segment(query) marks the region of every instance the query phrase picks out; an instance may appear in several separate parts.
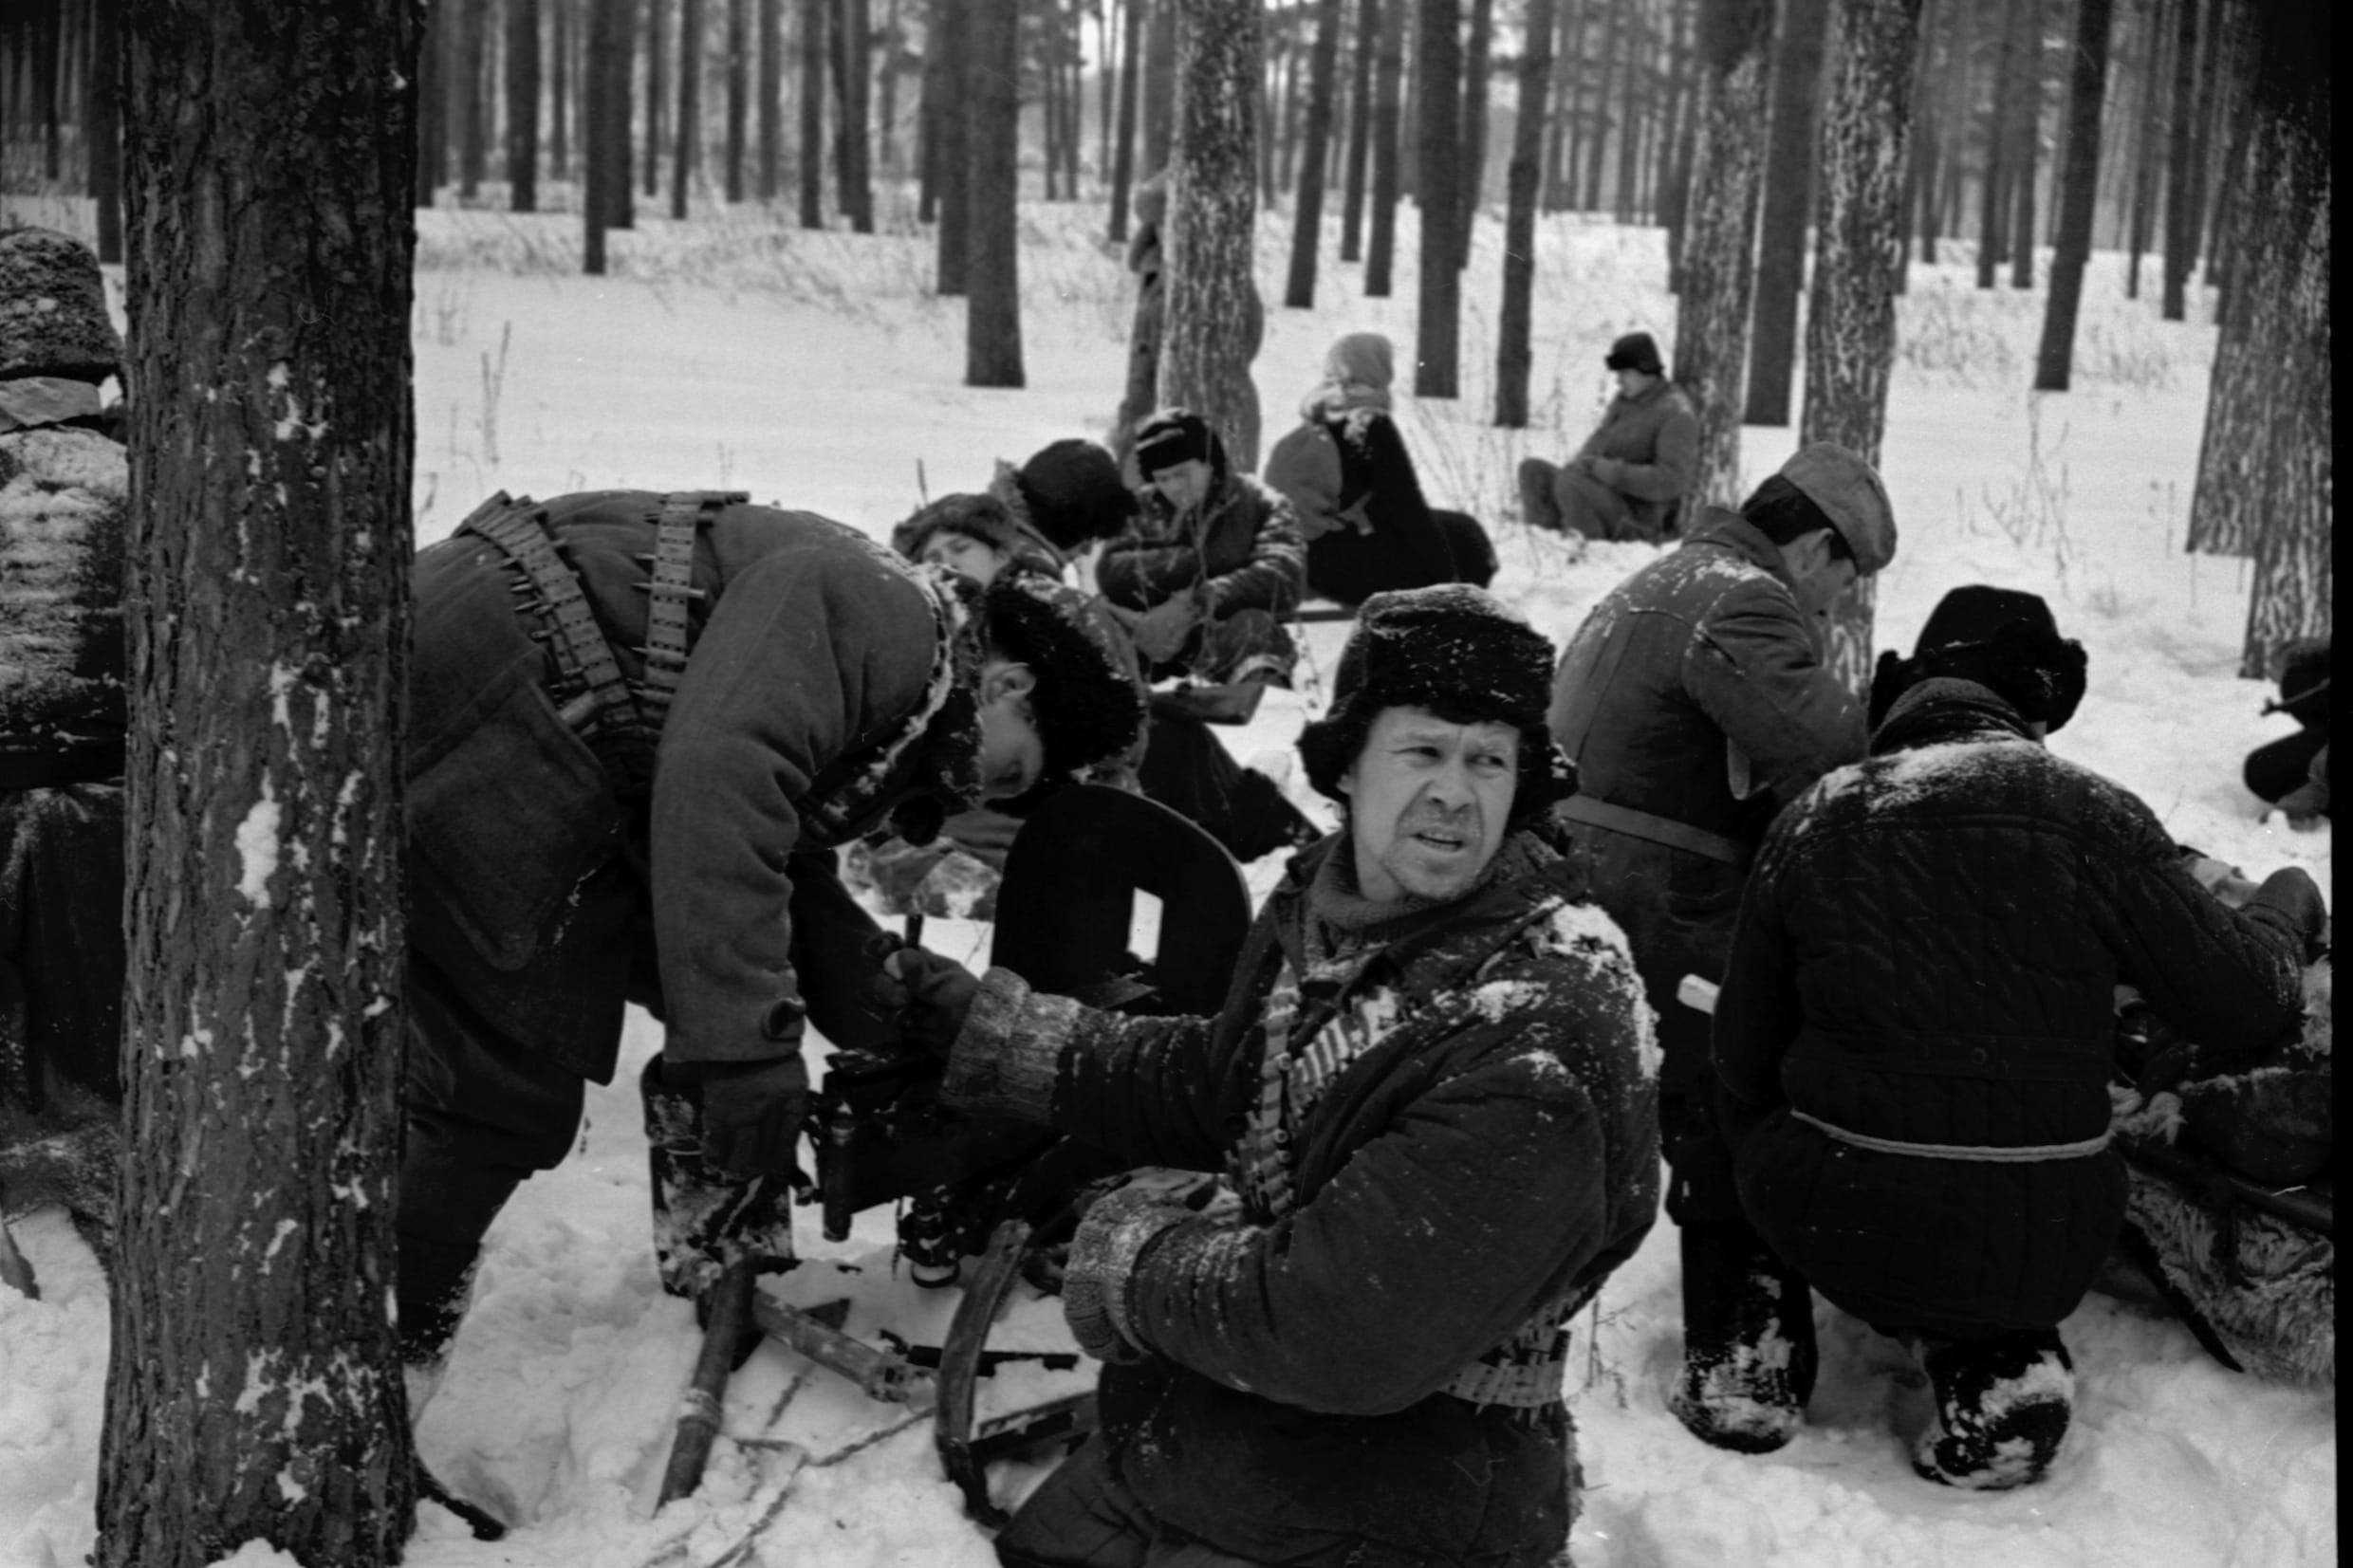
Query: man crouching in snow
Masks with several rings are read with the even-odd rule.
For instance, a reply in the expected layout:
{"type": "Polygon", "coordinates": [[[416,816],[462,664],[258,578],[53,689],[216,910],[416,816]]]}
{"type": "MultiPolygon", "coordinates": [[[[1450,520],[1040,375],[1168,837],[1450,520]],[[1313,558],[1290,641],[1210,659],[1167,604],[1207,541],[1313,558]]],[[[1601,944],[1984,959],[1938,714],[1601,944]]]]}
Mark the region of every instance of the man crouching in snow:
{"type": "Polygon", "coordinates": [[[910,566],[853,530],[812,514],[748,505],[740,493],[603,491],[534,504],[499,497],[417,560],[408,759],[411,1045],[399,1206],[398,1322],[405,1357],[429,1368],[454,1330],[482,1235],[520,1181],[561,1161],[576,1137],[586,1081],[613,1075],[626,1001],[648,1006],[667,1028],[643,1079],[664,1285],[695,1296],[732,1256],[790,1254],[788,1186],[807,1091],[801,1051],[805,1017],[837,1045],[879,1045],[886,1028],[864,1008],[878,929],[841,887],[831,850],[890,820],[912,837],[928,838],[947,813],[1076,774],[1130,747],[1143,724],[1144,692],[1072,591],[1033,577],[979,589],[949,574],[910,566]]]}
{"type": "MultiPolygon", "coordinates": [[[[2212,1052],[2252,1051],[2295,1026],[2301,950],[2325,920],[2318,887],[2300,869],[2278,872],[2236,913],[2204,894],[2157,819],[2124,788],[2049,754],[2042,738],[2070,718],[2084,689],[2085,657],[2035,595],[1973,585],[1953,591],[1932,615],[1911,661],[1885,655],[1874,683],[1872,756],[1824,779],[1776,819],[1745,893],[1712,1039],[1739,1193],[1751,1222],[1783,1261],[1837,1305],[1921,1355],[1937,1409],[1913,1457],[1920,1475],[1947,1485],[1994,1490],[2039,1480],[2070,1423],[2074,1372],[2056,1328],[2088,1290],[2125,1217],[2126,1171],[2109,1144],[2116,986],[2127,982],[2212,1052]]],[[[1811,1319],[1803,1311],[1783,1315],[1804,1337],[1789,1355],[1811,1364],[1811,1319]]]]}
{"type": "Polygon", "coordinates": [[[1045,1122],[1167,1169],[1139,1171],[1088,1210],[1070,1245],[1064,1310],[1080,1345],[1102,1360],[1100,1434],[1039,1487],[995,1543],[1013,1568],[1155,1564],[1542,1565],[1563,1549],[1575,1508],[1573,1428],[1562,1395],[1567,1320],[1645,1236],[1656,1211],[1655,1048],[1650,1012],[1620,932],[1574,889],[1533,824],[1574,783],[1544,723],[1553,653],[1544,637],[1481,589],[1451,584],[1370,598],[1339,665],[1331,711],[1299,741],[1308,779],[1346,811],[1345,828],[1299,853],[1251,931],[1225,1009],[1216,1018],[1127,1019],[1039,994],[1001,968],[982,980],[916,949],[889,960],[914,1037],[949,1050],[945,1097],[962,1108],[1045,1122]]]}

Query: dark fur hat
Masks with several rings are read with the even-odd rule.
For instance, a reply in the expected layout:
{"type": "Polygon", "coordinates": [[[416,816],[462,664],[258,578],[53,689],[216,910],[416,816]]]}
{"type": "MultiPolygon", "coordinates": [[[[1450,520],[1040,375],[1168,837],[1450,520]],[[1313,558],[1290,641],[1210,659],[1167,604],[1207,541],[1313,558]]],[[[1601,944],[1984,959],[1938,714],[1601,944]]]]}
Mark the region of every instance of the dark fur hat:
{"type": "Polygon", "coordinates": [[[1117,458],[1098,443],[1079,437],[1050,442],[1017,468],[1002,464],[990,490],[1065,555],[1076,551],[1091,540],[1118,537],[1137,511],[1135,496],[1122,480],[1117,458]]]}
{"type": "Polygon", "coordinates": [[[1553,645],[1515,612],[1483,589],[1458,583],[1376,594],[1363,603],[1335,673],[1331,706],[1324,717],[1305,727],[1298,745],[1308,781],[1322,795],[1345,803],[1340,781],[1357,756],[1378,712],[1389,707],[1420,707],[1454,722],[1500,722],[1517,727],[1521,733],[1520,773],[1510,818],[1522,821],[1576,791],[1574,768],[1552,742],[1547,719],[1555,657],[1553,645]]]}
{"type": "Polygon", "coordinates": [[[2086,689],[2087,655],[2079,640],[2062,638],[2046,600],[2031,593],[1972,583],[1950,591],[1932,613],[1907,660],[1888,651],[1880,659],[1870,692],[1869,721],[1875,730],[1900,694],[1922,680],[1937,677],[1965,679],[1988,688],[2011,704],[2025,720],[2043,723],[2047,732],[2058,730],[2072,717],[2086,689]]]}
{"type": "Polygon", "coordinates": [[[1023,526],[996,497],[983,494],[959,493],[944,496],[919,508],[893,530],[891,544],[902,557],[917,561],[925,545],[936,533],[959,533],[1005,552],[1017,564],[1058,577],[1063,565],[1061,555],[1032,530],[1023,526]]]}
{"type": "Polygon", "coordinates": [[[1639,331],[1621,336],[1613,342],[1604,360],[1605,368],[1614,371],[1630,369],[1653,375],[1663,375],[1664,367],[1656,341],[1650,334],[1639,331]]]}
{"type": "Polygon", "coordinates": [[[1036,682],[1029,703],[1045,750],[1047,781],[1073,779],[1102,764],[1123,758],[1142,734],[1148,692],[1137,670],[1131,649],[1087,595],[1030,572],[1002,573],[981,595],[987,643],[997,655],[1028,665],[1036,682]]]}

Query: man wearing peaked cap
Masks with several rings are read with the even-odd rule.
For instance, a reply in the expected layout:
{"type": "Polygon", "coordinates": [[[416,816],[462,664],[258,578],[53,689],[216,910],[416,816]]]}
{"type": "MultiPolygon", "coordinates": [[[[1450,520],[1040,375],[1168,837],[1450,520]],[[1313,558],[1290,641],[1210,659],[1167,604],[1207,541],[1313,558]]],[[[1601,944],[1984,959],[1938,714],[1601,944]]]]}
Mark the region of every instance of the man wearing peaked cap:
{"type": "Polygon", "coordinates": [[[1825,613],[1854,580],[1881,569],[1895,552],[1895,520],[1878,475],[1850,451],[1825,443],[1801,449],[1735,512],[1708,508],[1680,546],[1641,567],[1600,600],[1569,641],[1554,685],[1549,719],[1554,735],[1579,768],[1580,793],[1559,807],[1565,830],[1600,902],[1624,929],[1659,1020],[1661,1146],[1675,1171],[1666,1207],[1680,1227],[1686,1358],[1669,1404],[1697,1436],[1732,1448],[1772,1448],[1793,1430],[1814,1373],[1810,1355],[1777,1360],[1773,1346],[1811,1343],[1802,1292],[1743,1218],[1711,1103],[1707,1017],[1677,999],[1683,976],[1720,977],[1752,849],[1774,812],[1831,768],[1862,757],[1866,744],[1863,705],[1823,664],[1825,613]]]}
{"type": "Polygon", "coordinates": [[[1008,970],[977,980],[942,958],[907,949],[888,965],[919,1042],[949,1052],[944,1098],[964,1110],[1045,1123],[1157,1161],[1089,1208],[1071,1242],[1063,1305],[1081,1346],[1102,1360],[1102,1430],[1034,1492],[994,1544],[1007,1568],[1096,1568],[1160,1561],[1315,1568],[1446,1563],[1533,1568],[1557,1560],[1575,1512],[1574,1429],[1563,1400],[1566,1321],[1640,1242],[1656,1211],[1655,1051],[1640,986],[1615,926],[1576,893],[1540,826],[1546,808],[1575,786],[1544,720],[1551,645],[1485,591],[1448,584],[1368,599],[1335,674],[1333,706],[1299,743],[1308,779],[1344,808],[1343,827],[1295,856],[1246,940],[1226,1007],[1215,1017],[1137,1020],[1035,994],[1008,970]]]}

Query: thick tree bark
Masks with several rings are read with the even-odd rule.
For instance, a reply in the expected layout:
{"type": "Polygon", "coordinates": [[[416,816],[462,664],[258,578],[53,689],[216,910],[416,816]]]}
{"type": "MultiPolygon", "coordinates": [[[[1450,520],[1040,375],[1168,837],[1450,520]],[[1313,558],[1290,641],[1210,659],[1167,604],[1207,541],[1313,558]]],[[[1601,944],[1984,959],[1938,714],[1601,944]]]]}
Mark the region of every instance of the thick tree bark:
{"type": "Polygon", "coordinates": [[[539,0],[507,0],[507,45],[505,58],[507,176],[510,183],[511,211],[530,213],[537,209],[538,115],[541,64],[539,0]]]}
{"type": "MultiPolygon", "coordinates": [[[[803,0],[800,9],[800,75],[799,224],[804,229],[823,229],[824,129],[826,38],[829,0],[803,0]]],[[[962,9],[958,0],[945,0],[952,9],[962,9]]]]}
{"type": "Polygon", "coordinates": [[[1554,32],[1554,0],[1528,0],[1514,114],[1513,148],[1509,170],[1498,343],[1494,425],[1519,430],[1529,425],[1536,212],[1545,130],[1542,109],[1547,101],[1554,32]]]}
{"type": "MultiPolygon", "coordinates": [[[[1878,466],[1895,347],[1894,277],[1903,250],[1905,167],[1913,107],[1920,0],[1838,0],[1831,86],[1822,129],[1822,177],[1816,253],[1806,320],[1806,383],[1800,431],[1801,443],[1835,441],[1878,466]]],[[[1827,663],[1849,690],[1862,696],[1872,673],[1873,583],[1859,581],[1833,610],[1827,663]]]]}
{"type": "Polygon", "coordinates": [[[1253,277],[1255,202],[1252,141],[1261,54],[1261,11],[1256,0],[1190,0],[1180,36],[1178,119],[1168,201],[1163,335],[1158,370],[1158,401],[1192,408],[1218,430],[1235,470],[1254,471],[1258,461],[1258,403],[1250,370],[1263,322],[1253,277]]]}
{"type": "Polygon", "coordinates": [[[703,73],[703,0],[681,0],[681,25],[676,67],[678,98],[670,212],[673,220],[683,220],[688,216],[690,193],[699,161],[702,119],[701,87],[703,73]]]}
{"type": "Polygon", "coordinates": [[[1702,0],[1696,41],[1700,67],[1693,184],[1683,242],[1673,378],[1695,405],[1700,448],[1692,495],[1704,504],[1736,505],[1740,481],[1738,415],[1753,288],[1753,247],[1764,157],[1756,127],[1764,121],[1771,9],[1767,0],[1702,0]]]}
{"type": "Polygon", "coordinates": [[[1136,178],[1136,157],[1139,118],[1142,40],[1146,8],[1151,0],[1127,0],[1121,59],[1117,129],[1112,164],[1113,183],[1107,238],[1114,244],[1126,243],[1131,198],[1136,178]]]}
{"type": "Polygon", "coordinates": [[[1419,0],[1417,61],[1421,85],[1417,143],[1419,188],[1419,246],[1415,393],[1423,397],[1458,397],[1461,289],[1456,228],[1463,212],[1457,188],[1461,178],[1461,58],[1459,0],[1419,0]]]}
{"type": "Polygon", "coordinates": [[[783,0],[757,0],[756,137],[757,195],[762,202],[772,201],[781,192],[782,103],[783,44],[781,10],[783,0]]]}
{"type": "Polygon", "coordinates": [[[92,42],[88,91],[89,187],[95,209],[98,259],[105,265],[120,264],[123,258],[121,179],[121,0],[92,0],[92,42]]]}
{"type": "Polygon", "coordinates": [[[1830,0],[1784,0],[1781,30],[1775,38],[1771,88],[1771,113],[1760,225],[1753,322],[1743,423],[1780,427],[1789,424],[1797,334],[1799,296],[1804,284],[1806,235],[1817,159],[1817,118],[1822,98],[1824,61],[1829,39],[1830,0]]]}
{"type": "Polygon", "coordinates": [[[1143,119],[1143,178],[1165,172],[1171,157],[1175,133],[1177,74],[1179,66],[1178,21],[1184,0],[1153,0],[1144,68],[1143,119]]]}
{"type": "Polygon", "coordinates": [[[1400,193],[1403,154],[1401,113],[1405,23],[1414,0],[1381,0],[1380,34],[1375,70],[1373,140],[1373,191],[1364,288],[1367,298],[1386,298],[1392,293],[1395,247],[1395,217],[1400,193]]]}
{"type": "Polygon", "coordinates": [[[401,743],[413,541],[410,313],[419,9],[406,0],[347,0],[329,29],[301,9],[226,9],[199,0],[145,0],[128,15],[130,518],[125,614],[133,697],[128,778],[124,1140],[93,1562],[103,1568],[199,1568],[260,1539],[304,1562],[362,1568],[398,1562],[414,1522],[411,1425],[390,1315],[404,1045],[401,743]]]}
{"type": "Polygon", "coordinates": [[[2071,60],[2066,135],[2059,197],[2061,212],[2034,384],[2037,391],[2068,390],[2076,318],[2090,249],[2097,184],[2112,0],[2078,0],[2077,28],[2071,60]]]}
{"type": "Polygon", "coordinates": [[[1339,38],[1343,21],[1342,0],[1318,0],[1317,19],[1294,226],[1285,300],[1287,308],[1313,308],[1328,141],[1331,128],[1339,38]]]}
{"type": "Polygon", "coordinates": [[[1017,227],[1018,158],[1019,0],[971,0],[968,39],[970,66],[964,76],[967,212],[967,385],[987,387],[1018,387],[1026,385],[1019,304],[1017,227]]]}
{"type": "Polygon", "coordinates": [[[1373,113],[1372,91],[1373,66],[1378,48],[1381,0],[1357,0],[1358,28],[1353,47],[1340,257],[1344,263],[1362,260],[1363,223],[1369,172],[1373,113]]]}
{"type": "Polygon", "coordinates": [[[727,0],[725,43],[726,69],[725,135],[723,159],[723,187],[726,201],[732,205],[741,203],[746,194],[745,173],[749,117],[749,21],[746,0],[727,0]]]}
{"type": "Polygon", "coordinates": [[[2251,15],[2254,60],[2249,103],[2251,159],[2233,226],[2245,233],[2227,295],[2188,533],[2189,549],[2254,556],[2253,581],[2240,673],[2247,678],[2274,678],[2279,652],[2289,640],[2327,633],[2331,622],[2333,470],[2330,279],[2333,170],[2331,133],[2332,9],[2280,0],[2253,0],[2251,15]]]}
{"type": "Polygon", "coordinates": [[[1460,208],[1454,219],[1457,269],[1468,266],[1475,220],[1480,208],[1486,156],[1486,133],[1489,106],[1489,81],[1492,46],[1494,0],[1473,0],[1469,39],[1464,62],[1458,185],[1461,195],[1460,208]]]}

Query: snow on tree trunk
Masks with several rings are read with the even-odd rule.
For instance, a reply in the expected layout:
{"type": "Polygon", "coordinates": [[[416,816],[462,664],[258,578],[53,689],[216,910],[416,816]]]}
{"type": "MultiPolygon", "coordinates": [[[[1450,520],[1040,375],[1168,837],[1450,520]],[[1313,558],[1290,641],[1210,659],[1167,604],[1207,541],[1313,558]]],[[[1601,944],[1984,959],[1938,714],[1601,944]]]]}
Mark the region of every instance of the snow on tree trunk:
{"type": "Polygon", "coordinates": [[[976,0],[969,9],[969,65],[965,71],[967,357],[966,385],[1016,388],[1026,384],[1022,347],[1018,275],[1018,156],[1019,0],[976,0]]]}
{"type": "MultiPolygon", "coordinates": [[[[1832,32],[1831,85],[1821,129],[1822,162],[1814,267],[1806,310],[1806,389],[1800,426],[1800,442],[1836,441],[1878,467],[1895,345],[1894,283],[1904,253],[1904,193],[1921,0],[1838,0],[1832,32]]],[[[1859,696],[1866,690],[1873,663],[1874,585],[1865,579],[1833,608],[1827,662],[1835,674],[1859,696]]]]}
{"type": "Polygon", "coordinates": [[[1249,370],[1264,323],[1252,275],[1256,194],[1253,134],[1261,59],[1260,7],[1251,0],[1198,0],[1185,8],[1178,49],[1177,121],[1171,168],[1166,229],[1165,315],[1158,376],[1159,402],[1195,409],[1217,430],[1237,470],[1257,467],[1258,401],[1249,370]]]}
{"type": "Polygon", "coordinates": [[[260,1538],[306,1563],[354,1568],[397,1561],[414,1518],[414,1454],[390,1310],[403,1045],[400,731],[409,628],[414,93],[420,10],[406,0],[345,0],[329,28],[311,11],[154,0],[132,10],[127,33],[132,537],[126,583],[133,710],[128,774],[125,1158],[97,1504],[101,1568],[196,1568],[260,1538]]]}
{"type": "Polygon", "coordinates": [[[2084,271],[2090,250],[2100,157],[2101,129],[2113,0],[2078,0],[2078,26],[2070,70],[2066,138],[2061,168],[2060,217],[2034,385],[2037,391],[2066,391],[2069,386],[2073,339],[2084,271]]]}
{"type": "Polygon", "coordinates": [[[2250,175],[2241,188],[2239,257],[2224,312],[2188,531],[2190,549],[2253,553],[2254,573],[2240,674],[2270,678],[2280,647],[2297,637],[2324,634],[2330,626],[2333,397],[2330,371],[2330,216],[2333,203],[2328,11],[2265,0],[2255,8],[2255,75],[2250,102],[2253,122],[2250,175]]]}
{"type": "Polygon", "coordinates": [[[1739,416],[1754,273],[1754,243],[1765,143],[1757,129],[1765,122],[1771,7],[1764,0],[1703,0],[1697,29],[1699,80],[1692,184],[1681,244],[1674,379],[1694,402],[1699,429],[1699,452],[1693,494],[1702,504],[1734,505],[1739,485],[1739,416]]]}
{"type": "Polygon", "coordinates": [[[1462,56],[1458,0],[1419,0],[1417,63],[1419,101],[1417,132],[1419,231],[1417,321],[1414,390],[1419,397],[1453,397],[1458,395],[1461,290],[1455,226],[1465,216],[1457,183],[1468,174],[1462,167],[1460,96],[1462,56]]]}
{"type": "Polygon", "coordinates": [[[1313,49],[1292,244],[1285,298],[1286,307],[1306,309],[1313,308],[1329,137],[1333,117],[1339,37],[1343,21],[1342,0],[1318,0],[1316,35],[1313,49]]]}
{"type": "Polygon", "coordinates": [[[1513,149],[1508,171],[1507,213],[1498,331],[1495,426],[1524,430],[1529,424],[1536,211],[1546,128],[1542,109],[1548,95],[1554,30],[1554,0],[1528,0],[1514,114],[1513,149]]]}
{"type": "Polygon", "coordinates": [[[1771,115],[1758,242],[1758,265],[1743,423],[1784,427],[1789,422],[1801,289],[1804,286],[1806,234],[1818,139],[1818,113],[1829,28],[1830,0],[1788,0],[1775,43],[1771,87],[1771,115]]]}

